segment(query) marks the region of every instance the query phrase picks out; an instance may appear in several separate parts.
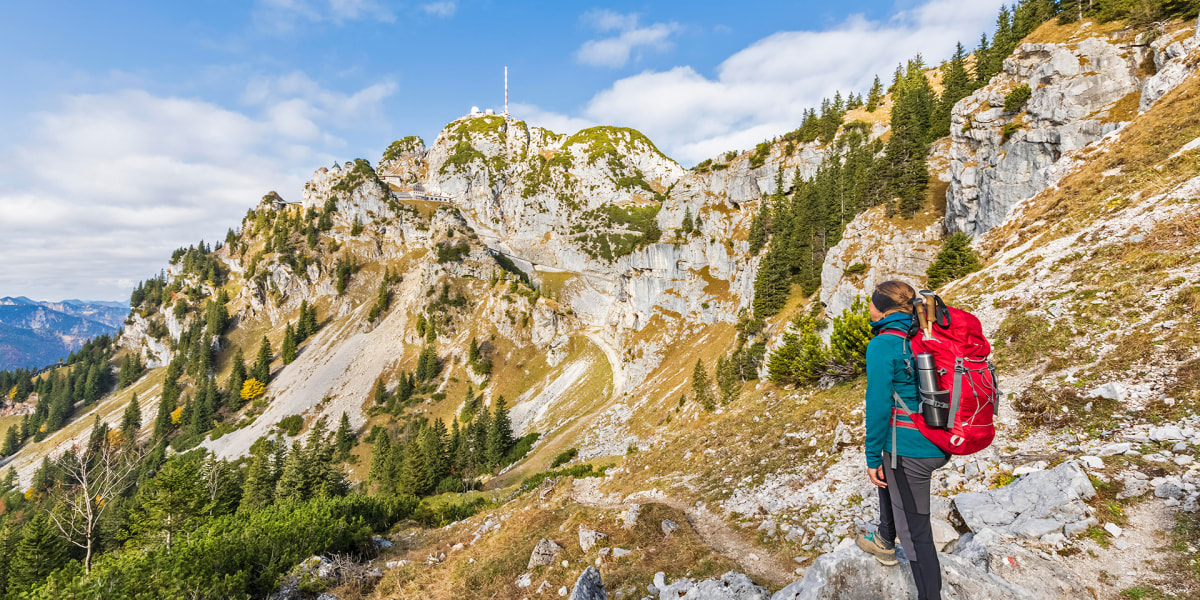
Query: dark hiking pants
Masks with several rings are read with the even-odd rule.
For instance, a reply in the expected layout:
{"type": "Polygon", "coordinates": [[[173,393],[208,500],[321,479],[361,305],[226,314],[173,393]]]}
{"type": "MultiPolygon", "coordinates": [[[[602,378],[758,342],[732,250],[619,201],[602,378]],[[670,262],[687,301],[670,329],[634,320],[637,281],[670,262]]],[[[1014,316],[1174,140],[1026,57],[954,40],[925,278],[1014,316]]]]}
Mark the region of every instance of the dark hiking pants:
{"type": "Polygon", "coordinates": [[[897,456],[897,469],[891,469],[891,455],[886,452],[882,455],[887,488],[879,488],[880,502],[880,520],[878,534],[885,541],[899,540],[910,563],[919,600],[940,600],[942,579],[930,521],[930,484],[932,472],[948,463],[948,458],[916,458],[897,456]]]}

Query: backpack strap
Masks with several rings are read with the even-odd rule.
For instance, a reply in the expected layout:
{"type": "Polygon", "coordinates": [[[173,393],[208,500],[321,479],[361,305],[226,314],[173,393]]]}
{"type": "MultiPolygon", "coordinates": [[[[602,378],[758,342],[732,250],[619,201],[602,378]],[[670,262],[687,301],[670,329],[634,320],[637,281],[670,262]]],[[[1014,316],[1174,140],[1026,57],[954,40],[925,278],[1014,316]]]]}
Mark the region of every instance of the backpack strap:
{"type": "Polygon", "coordinates": [[[897,392],[893,391],[892,397],[896,406],[892,413],[892,438],[891,461],[891,468],[894,472],[897,468],[897,417],[896,410],[903,410],[904,405],[897,392]]]}
{"type": "Polygon", "coordinates": [[[949,429],[954,429],[957,424],[957,415],[960,405],[962,389],[962,380],[966,370],[963,364],[963,358],[958,357],[955,361],[953,385],[951,395],[951,400],[949,410],[950,423],[949,424],[949,429]]]}
{"type": "Polygon", "coordinates": [[[999,404],[1000,398],[1003,394],[1000,389],[1000,385],[996,371],[996,366],[989,360],[987,363],[987,367],[991,375],[993,387],[995,391],[995,395],[993,400],[994,406],[994,416],[998,417],[999,413],[999,404]]]}

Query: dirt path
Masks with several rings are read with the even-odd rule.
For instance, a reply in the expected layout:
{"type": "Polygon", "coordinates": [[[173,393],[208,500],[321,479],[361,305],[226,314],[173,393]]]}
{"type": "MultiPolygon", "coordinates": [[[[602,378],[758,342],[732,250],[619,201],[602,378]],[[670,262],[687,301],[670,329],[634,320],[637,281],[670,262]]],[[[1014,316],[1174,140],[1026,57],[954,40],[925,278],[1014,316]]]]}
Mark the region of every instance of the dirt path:
{"type": "Polygon", "coordinates": [[[623,509],[634,503],[660,503],[684,512],[690,523],[705,543],[722,556],[738,565],[739,569],[759,580],[767,582],[775,589],[782,588],[798,579],[793,566],[778,559],[768,551],[747,541],[729,526],[721,516],[710,511],[705,507],[697,507],[676,499],[664,496],[653,496],[637,502],[626,502],[613,495],[605,495],[597,489],[601,481],[598,477],[576,480],[571,491],[571,499],[580,504],[596,508],[613,509],[623,509]]]}

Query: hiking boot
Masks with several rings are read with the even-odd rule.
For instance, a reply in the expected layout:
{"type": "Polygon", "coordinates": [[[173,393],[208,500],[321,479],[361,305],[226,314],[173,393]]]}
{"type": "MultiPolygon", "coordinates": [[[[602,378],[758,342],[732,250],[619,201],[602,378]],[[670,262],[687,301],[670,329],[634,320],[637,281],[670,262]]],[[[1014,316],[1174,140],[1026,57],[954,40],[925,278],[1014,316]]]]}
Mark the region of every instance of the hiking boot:
{"type": "Polygon", "coordinates": [[[871,555],[881,564],[887,566],[892,566],[898,564],[896,556],[894,543],[890,548],[885,546],[882,541],[876,538],[876,532],[859,535],[856,540],[856,543],[859,548],[871,555]]]}

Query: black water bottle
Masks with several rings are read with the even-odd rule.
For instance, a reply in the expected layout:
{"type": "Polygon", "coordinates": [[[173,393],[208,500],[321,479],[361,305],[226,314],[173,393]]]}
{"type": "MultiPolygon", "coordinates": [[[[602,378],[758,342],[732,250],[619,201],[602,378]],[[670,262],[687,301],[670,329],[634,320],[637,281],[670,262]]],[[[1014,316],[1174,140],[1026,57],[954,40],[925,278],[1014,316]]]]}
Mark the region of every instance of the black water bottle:
{"type": "Polygon", "coordinates": [[[917,370],[918,384],[921,401],[921,411],[926,425],[932,428],[945,428],[948,420],[949,404],[942,399],[946,392],[938,389],[936,366],[932,355],[928,353],[915,354],[917,370]]]}

